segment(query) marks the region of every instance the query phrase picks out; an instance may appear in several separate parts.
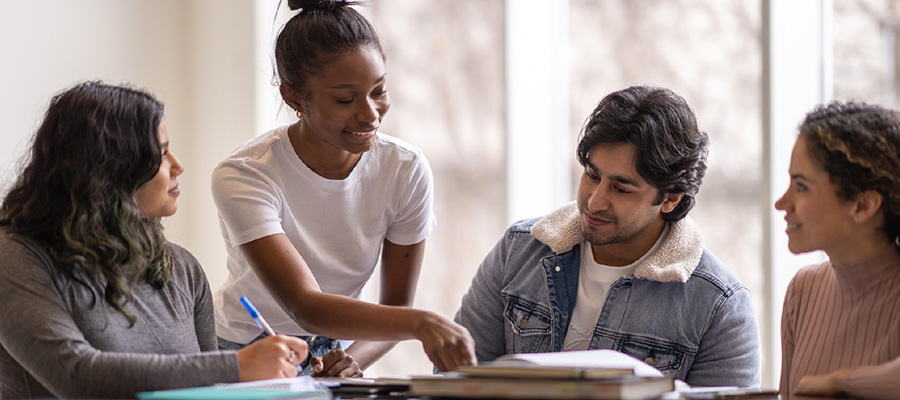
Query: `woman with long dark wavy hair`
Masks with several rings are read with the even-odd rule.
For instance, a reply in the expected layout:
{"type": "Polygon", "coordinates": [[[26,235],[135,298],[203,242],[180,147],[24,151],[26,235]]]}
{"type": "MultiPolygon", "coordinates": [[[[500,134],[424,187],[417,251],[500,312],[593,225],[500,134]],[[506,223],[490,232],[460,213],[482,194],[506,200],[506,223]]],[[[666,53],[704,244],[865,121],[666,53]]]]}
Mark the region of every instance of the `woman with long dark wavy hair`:
{"type": "Polygon", "coordinates": [[[165,239],[160,219],[175,213],[180,192],[177,178],[184,169],[169,148],[169,137],[162,104],[149,93],[128,87],[87,81],[54,96],[34,139],[25,167],[0,207],[0,377],[0,398],[61,397],[134,397],[135,392],[298,375],[296,366],[307,355],[307,345],[300,339],[279,335],[237,352],[217,350],[210,288],[199,263],[189,252],[165,239]]]}

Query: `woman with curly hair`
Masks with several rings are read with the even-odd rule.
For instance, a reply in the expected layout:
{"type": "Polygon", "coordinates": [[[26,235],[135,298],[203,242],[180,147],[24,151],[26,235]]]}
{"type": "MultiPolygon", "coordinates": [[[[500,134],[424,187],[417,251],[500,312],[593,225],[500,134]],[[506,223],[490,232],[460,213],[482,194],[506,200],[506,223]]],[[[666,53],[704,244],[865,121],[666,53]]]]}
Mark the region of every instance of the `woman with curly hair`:
{"type": "Polygon", "coordinates": [[[54,97],[35,136],[27,164],[0,208],[0,398],[69,397],[134,397],[135,392],[298,375],[296,367],[307,355],[307,343],[295,338],[279,335],[236,352],[217,350],[211,292],[201,266],[189,252],[165,239],[160,219],[175,213],[180,192],[177,178],[184,169],[169,148],[169,136],[161,103],[148,93],[133,88],[90,82],[76,85],[54,97]]]}
{"type": "Polygon", "coordinates": [[[789,250],[796,254],[822,249],[829,258],[827,262],[802,268],[792,280],[786,293],[782,318],[782,337],[783,357],[780,389],[783,395],[824,395],[847,394],[855,398],[895,398],[900,389],[900,270],[900,113],[876,105],[836,102],[811,111],[801,125],[790,163],[790,186],[774,207],[785,212],[789,250]]]}

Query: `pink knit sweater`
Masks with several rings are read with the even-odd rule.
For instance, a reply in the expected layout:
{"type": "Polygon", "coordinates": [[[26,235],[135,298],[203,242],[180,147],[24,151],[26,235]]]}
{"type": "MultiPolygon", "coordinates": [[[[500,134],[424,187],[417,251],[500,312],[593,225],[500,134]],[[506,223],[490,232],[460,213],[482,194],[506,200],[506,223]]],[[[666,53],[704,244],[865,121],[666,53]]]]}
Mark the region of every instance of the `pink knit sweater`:
{"type": "Polygon", "coordinates": [[[849,376],[846,389],[851,396],[866,398],[900,398],[900,254],[894,246],[889,246],[885,251],[863,262],[839,268],[833,267],[830,262],[805,267],[798,272],[789,285],[785,298],[782,319],[782,370],[780,388],[783,394],[790,394],[803,376],[828,373],[844,367],[860,367],[849,376]]]}

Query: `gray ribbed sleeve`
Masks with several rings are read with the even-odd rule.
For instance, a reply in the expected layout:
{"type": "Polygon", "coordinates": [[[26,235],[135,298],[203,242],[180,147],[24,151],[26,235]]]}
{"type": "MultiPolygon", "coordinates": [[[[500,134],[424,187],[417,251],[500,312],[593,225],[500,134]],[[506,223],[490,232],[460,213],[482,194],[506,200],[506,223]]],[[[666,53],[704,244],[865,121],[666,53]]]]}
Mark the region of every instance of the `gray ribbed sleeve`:
{"type": "Polygon", "coordinates": [[[210,289],[200,265],[191,254],[179,246],[168,244],[176,266],[170,284],[161,291],[140,282],[134,290],[134,300],[126,306],[138,317],[132,328],[123,315],[107,306],[102,297],[58,272],[46,252],[32,242],[9,234],[5,228],[0,228],[0,363],[0,398],[65,397],[134,397],[135,392],[237,381],[239,372],[236,353],[216,351],[216,340],[210,289]]]}

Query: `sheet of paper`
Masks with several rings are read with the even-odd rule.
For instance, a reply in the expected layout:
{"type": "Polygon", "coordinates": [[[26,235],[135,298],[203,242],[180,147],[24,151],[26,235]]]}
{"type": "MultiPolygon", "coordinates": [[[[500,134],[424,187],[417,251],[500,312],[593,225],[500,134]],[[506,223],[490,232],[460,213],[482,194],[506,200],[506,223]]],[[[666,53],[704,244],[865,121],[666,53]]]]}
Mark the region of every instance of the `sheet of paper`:
{"type": "Polygon", "coordinates": [[[614,350],[602,349],[595,350],[571,351],[544,353],[530,353],[512,354],[500,357],[496,361],[509,360],[518,360],[531,362],[537,365],[563,367],[590,368],[632,368],[637,376],[651,377],[662,376],[661,372],[655,368],[626,354],[614,350]]]}
{"type": "Polygon", "coordinates": [[[315,380],[309,376],[296,376],[298,377],[273,379],[236,383],[222,384],[214,385],[215,387],[239,389],[266,389],[283,390],[299,392],[314,391],[317,387],[315,380]]]}

